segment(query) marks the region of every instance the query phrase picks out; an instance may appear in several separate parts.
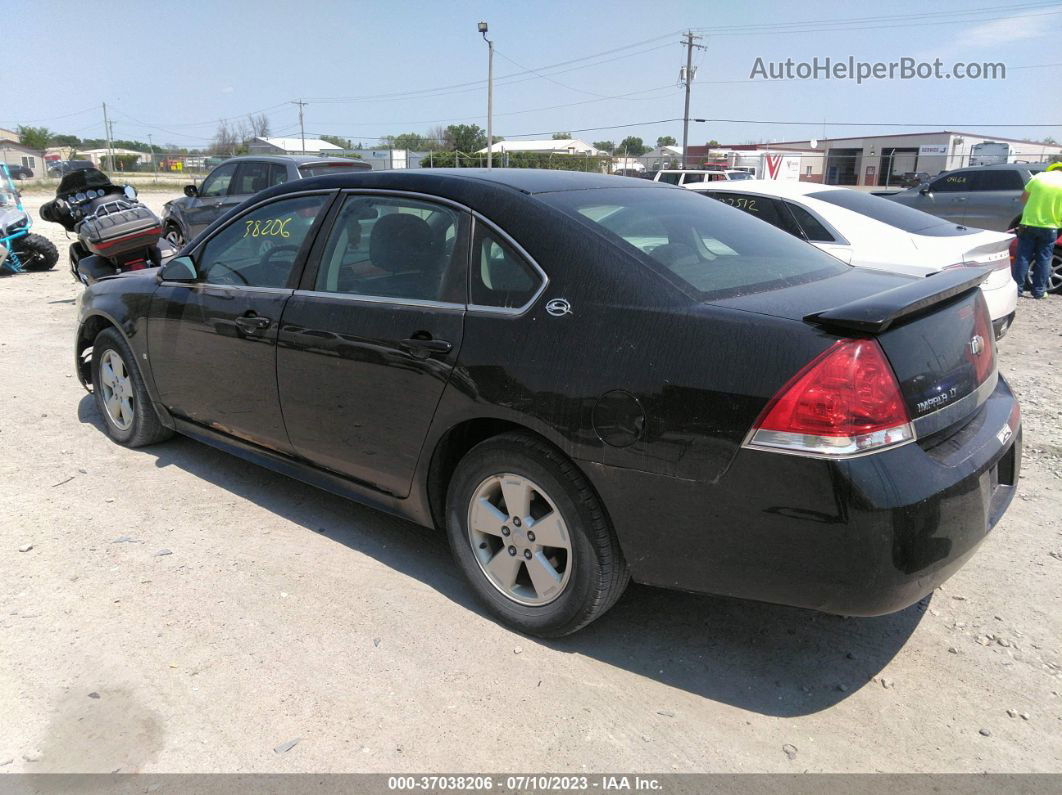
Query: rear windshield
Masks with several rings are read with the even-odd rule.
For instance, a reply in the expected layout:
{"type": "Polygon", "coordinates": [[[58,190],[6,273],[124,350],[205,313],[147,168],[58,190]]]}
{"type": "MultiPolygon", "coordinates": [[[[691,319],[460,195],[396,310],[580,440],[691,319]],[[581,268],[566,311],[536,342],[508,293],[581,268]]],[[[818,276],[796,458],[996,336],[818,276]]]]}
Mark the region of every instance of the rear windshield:
{"type": "Polygon", "coordinates": [[[304,165],[300,165],[298,169],[303,178],[325,175],[346,170],[365,170],[365,165],[357,161],[337,161],[339,162],[321,163],[315,163],[304,165]]]}
{"type": "Polygon", "coordinates": [[[947,225],[939,218],[891,200],[854,190],[846,189],[839,189],[806,194],[811,198],[849,210],[907,232],[914,233],[936,226],[947,225]]]}
{"type": "Polygon", "coordinates": [[[542,200],[600,232],[604,236],[637,255],[668,278],[703,299],[749,294],[808,282],[845,272],[849,267],[812,246],[745,213],[719,202],[707,201],[692,191],[651,188],[582,190],[540,194],[542,200]]]}
{"type": "Polygon", "coordinates": [[[746,172],[728,172],[730,180],[748,180],[753,178],[752,175],[746,172]]]}

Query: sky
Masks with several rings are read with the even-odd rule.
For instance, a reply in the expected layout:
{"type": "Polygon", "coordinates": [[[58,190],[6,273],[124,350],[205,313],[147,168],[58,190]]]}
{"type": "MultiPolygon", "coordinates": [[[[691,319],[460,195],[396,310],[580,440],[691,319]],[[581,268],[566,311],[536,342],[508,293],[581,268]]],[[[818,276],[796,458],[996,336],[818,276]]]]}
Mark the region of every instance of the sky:
{"type": "Polygon", "coordinates": [[[298,108],[290,101],[303,98],[306,134],[336,134],[371,147],[383,136],[454,123],[486,124],[487,48],[475,25],[485,19],[495,44],[494,133],[506,138],[545,137],[563,130],[589,142],[637,135],[650,144],[666,134],[682,140],[683,97],[678,73],[686,58],[680,39],[688,28],[698,35],[690,116],[709,120],[690,125],[690,144],[771,141],[943,129],[1061,142],[1062,3],[984,0],[864,4],[819,1],[738,3],[683,0],[589,2],[450,0],[446,2],[293,0],[187,0],[181,4],[111,0],[89,15],[83,3],[48,0],[0,0],[4,19],[17,21],[19,44],[4,55],[0,126],[34,125],[86,138],[104,136],[102,105],[106,101],[116,137],[191,147],[207,146],[221,120],[264,111],[275,135],[298,136],[298,108]],[[947,72],[955,61],[1005,63],[1005,80],[750,80],[757,57],[769,62],[849,59],[860,61],[942,60],[947,72]]]}

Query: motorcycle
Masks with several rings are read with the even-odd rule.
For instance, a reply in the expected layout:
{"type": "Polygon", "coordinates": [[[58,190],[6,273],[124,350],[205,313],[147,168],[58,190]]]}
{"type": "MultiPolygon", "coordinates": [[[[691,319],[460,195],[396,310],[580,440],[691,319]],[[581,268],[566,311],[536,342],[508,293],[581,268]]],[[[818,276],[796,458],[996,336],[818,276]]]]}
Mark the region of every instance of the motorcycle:
{"type": "Polygon", "coordinates": [[[161,220],[147,207],[138,201],[136,190],[131,186],[117,186],[98,169],[84,169],[65,174],[58,187],[55,200],[42,205],[40,212],[42,219],[60,224],[69,232],[74,232],[78,238],[69,247],[70,270],[76,280],[87,286],[107,276],[161,265],[177,254],[175,247],[161,236],[161,220]]]}
{"type": "Polygon", "coordinates": [[[0,163],[0,273],[7,274],[52,269],[58,260],[58,250],[48,239],[40,235],[30,233],[31,220],[22,205],[20,192],[16,188],[6,165],[0,163]]]}

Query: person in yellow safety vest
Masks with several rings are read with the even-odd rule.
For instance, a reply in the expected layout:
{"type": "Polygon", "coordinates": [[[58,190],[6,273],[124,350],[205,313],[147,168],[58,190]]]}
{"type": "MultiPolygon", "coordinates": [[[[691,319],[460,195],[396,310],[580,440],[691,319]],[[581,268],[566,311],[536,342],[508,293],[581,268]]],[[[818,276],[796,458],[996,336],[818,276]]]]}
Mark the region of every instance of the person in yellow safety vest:
{"type": "Polygon", "coordinates": [[[1052,253],[1062,225],[1062,163],[1054,163],[1045,171],[1035,175],[1029,180],[1021,197],[1024,208],[1018,235],[1019,240],[1012,274],[1017,286],[1019,297],[1023,296],[1026,279],[1031,268],[1031,298],[1042,300],[1045,296],[1052,253]]]}

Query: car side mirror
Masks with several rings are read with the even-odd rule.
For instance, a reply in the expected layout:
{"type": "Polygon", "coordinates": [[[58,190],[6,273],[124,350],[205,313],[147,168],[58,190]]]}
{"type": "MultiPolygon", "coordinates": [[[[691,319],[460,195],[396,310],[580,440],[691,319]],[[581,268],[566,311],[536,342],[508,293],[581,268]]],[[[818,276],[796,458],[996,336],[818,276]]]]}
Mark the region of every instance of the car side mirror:
{"type": "Polygon", "coordinates": [[[164,281],[187,282],[194,282],[198,276],[193,260],[187,256],[180,256],[172,259],[161,267],[159,278],[164,281]]]}
{"type": "Polygon", "coordinates": [[[135,201],[138,195],[136,190],[133,186],[129,185],[125,185],[123,188],[123,192],[126,198],[131,201],[135,201]]]}
{"type": "Polygon", "coordinates": [[[919,188],[919,193],[924,196],[930,196],[931,192],[930,188],[928,184],[924,184],[919,188]]]}
{"type": "Polygon", "coordinates": [[[185,196],[192,198],[198,196],[198,191],[196,185],[186,185],[183,190],[185,196]]]}

